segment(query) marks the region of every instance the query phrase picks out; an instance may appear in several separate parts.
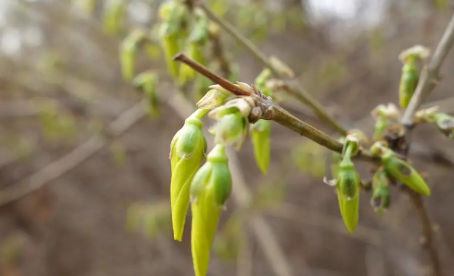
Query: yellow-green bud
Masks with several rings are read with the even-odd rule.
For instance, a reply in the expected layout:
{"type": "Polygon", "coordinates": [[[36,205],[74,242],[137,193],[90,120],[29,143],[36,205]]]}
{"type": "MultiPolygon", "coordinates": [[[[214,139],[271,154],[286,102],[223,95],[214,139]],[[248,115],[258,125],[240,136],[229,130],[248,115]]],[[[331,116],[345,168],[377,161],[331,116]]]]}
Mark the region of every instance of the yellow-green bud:
{"type": "Polygon", "coordinates": [[[353,162],[351,162],[350,156],[344,156],[342,161],[339,165],[337,173],[337,178],[336,185],[338,197],[340,211],[345,225],[349,232],[353,233],[356,228],[358,222],[359,214],[360,185],[361,181],[359,175],[356,171],[353,162]]]}
{"type": "Polygon", "coordinates": [[[175,240],[181,241],[183,236],[184,226],[190,198],[189,194],[191,182],[193,178],[200,166],[206,151],[206,140],[203,134],[202,128],[203,124],[200,119],[207,112],[204,110],[199,110],[194,113],[186,120],[184,125],[175,135],[171,143],[170,155],[172,176],[171,179],[171,196],[172,222],[175,240]]]}
{"type": "Polygon", "coordinates": [[[144,95],[146,99],[149,106],[150,114],[152,117],[156,117],[159,112],[159,98],[156,89],[156,85],[158,80],[158,76],[152,71],[148,71],[140,74],[132,81],[135,87],[144,91],[144,95]]]}
{"type": "Polygon", "coordinates": [[[454,117],[451,116],[445,113],[437,113],[432,116],[434,121],[438,128],[443,134],[452,139],[454,139],[454,117]]]}
{"type": "Polygon", "coordinates": [[[228,164],[228,159],[225,153],[225,147],[222,145],[216,145],[207,157],[207,161],[201,169],[196,174],[192,182],[191,189],[192,222],[191,241],[193,263],[196,276],[206,276],[208,269],[211,249],[214,237],[218,224],[220,214],[226,201],[230,195],[231,189],[231,176],[228,164]]]}
{"type": "Polygon", "coordinates": [[[270,122],[266,120],[260,120],[251,126],[251,133],[250,133],[253,146],[254,150],[254,154],[256,162],[263,174],[267,174],[270,160],[270,150],[271,152],[270,146],[271,126],[270,122]]]}
{"type": "Polygon", "coordinates": [[[371,200],[371,204],[375,211],[377,213],[381,215],[385,211],[387,210],[390,204],[390,181],[388,177],[387,172],[381,168],[375,174],[373,178],[372,183],[373,192],[371,200]]]}
{"type": "Polygon", "coordinates": [[[399,158],[391,149],[387,148],[381,143],[376,142],[371,149],[374,154],[381,157],[384,168],[388,175],[394,178],[408,187],[417,192],[424,195],[430,195],[430,190],[424,179],[420,175],[409,163],[399,158]]]}
{"type": "Polygon", "coordinates": [[[216,84],[217,85],[214,85],[210,86],[210,90],[204,95],[204,97],[197,102],[197,107],[201,109],[208,109],[210,110],[216,108],[220,106],[226,102],[234,98],[235,96],[231,94],[231,93],[220,86],[216,84]]]}

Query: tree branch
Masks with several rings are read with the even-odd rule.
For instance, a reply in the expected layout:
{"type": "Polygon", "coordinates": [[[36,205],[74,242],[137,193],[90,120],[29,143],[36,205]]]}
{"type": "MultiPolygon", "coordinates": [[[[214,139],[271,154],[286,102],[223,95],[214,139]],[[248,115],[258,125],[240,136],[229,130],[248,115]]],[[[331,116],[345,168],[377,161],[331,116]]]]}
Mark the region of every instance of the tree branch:
{"type": "MultiPolygon", "coordinates": [[[[294,131],[299,134],[308,138],[322,146],[339,153],[342,153],[343,145],[339,142],[323,132],[300,120],[281,107],[270,99],[261,98],[256,95],[244,90],[240,87],[217,75],[204,66],[196,62],[183,54],[179,54],[174,57],[174,60],[182,62],[208,78],[233,94],[237,96],[248,96],[255,97],[267,110],[272,109],[271,116],[263,119],[272,120],[285,127],[294,131]]],[[[361,149],[357,156],[362,159],[372,162],[380,162],[379,158],[375,156],[367,150],[361,149]]]]}
{"type": "MultiPolygon", "coordinates": [[[[214,13],[201,1],[196,1],[196,3],[206,14],[209,18],[223,29],[233,38],[246,49],[259,61],[267,68],[271,71],[274,76],[279,78],[284,79],[285,75],[273,65],[265,55],[248,39],[236,30],[234,26],[220,18],[214,13]]],[[[319,102],[302,88],[299,84],[295,85],[291,85],[289,82],[285,82],[290,86],[294,87],[293,92],[294,95],[303,102],[310,107],[319,118],[334,128],[337,132],[343,136],[347,135],[347,130],[338,123],[323,107],[319,102]]]]}
{"type": "MultiPolygon", "coordinates": [[[[430,62],[422,71],[420,80],[413,96],[403,116],[401,121],[404,126],[406,131],[405,136],[406,145],[404,150],[408,155],[408,151],[411,142],[410,139],[414,121],[414,116],[417,111],[440,79],[439,72],[442,65],[454,43],[454,15],[453,15],[440,41],[430,62]]],[[[423,248],[430,259],[431,267],[433,275],[438,276],[442,275],[441,267],[438,252],[434,244],[433,231],[432,225],[426,209],[425,209],[423,201],[420,195],[408,189],[404,189],[404,192],[408,194],[413,206],[417,213],[419,218],[423,233],[423,248]]]]}
{"type": "Polygon", "coordinates": [[[421,105],[440,79],[439,72],[442,65],[454,43],[454,14],[442,37],[429,64],[423,69],[420,80],[413,96],[403,116],[402,121],[403,125],[408,129],[412,128],[413,124],[414,115],[421,105]]]}
{"type": "MultiPolygon", "coordinates": [[[[97,136],[93,136],[85,142],[80,145],[63,157],[51,163],[44,168],[17,183],[6,188],[0,192],[0,207],[19,199],[41,188],[52,181],[57,179],[81,164],[104,147],[107,142],[105,138],[97,136]]],[[[110,124],[107,130],[110,136],[114,137],[119,136],[125,132],[140,120],[145,117],[148,113],[145,107],[145,101],[141,101],[119,115],[119,117],[110,124]]]]}

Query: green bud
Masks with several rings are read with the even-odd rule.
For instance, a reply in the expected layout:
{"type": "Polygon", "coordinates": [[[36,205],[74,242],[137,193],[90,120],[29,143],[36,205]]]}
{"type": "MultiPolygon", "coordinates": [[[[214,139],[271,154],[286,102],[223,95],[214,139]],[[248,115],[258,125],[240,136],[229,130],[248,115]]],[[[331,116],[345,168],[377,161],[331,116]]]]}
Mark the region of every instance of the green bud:
{"type": "Polygon", "coordinates": [[[342,155],[344,156],[348,155],[348,159],[349,158],[356,155],[358,152],[360,147],[360,143],[358,138],[353,135],[347,135],[343,146],[343,150],[342,155]]]}
{"type": "Polygon", "coordinates": [[[205,94],[201,100],[197,102],[197,107],[201,109],[206,109],[210,110],[216,108],[220,106],[226,102],[234,98],[234,97],[231,93],[220,86],[218,85],[212,85],[211,87],[210,85],[210,90],[205,94]]]}
{"type": "Polygon", "coordinates": [[[430,190],[423,178],[419,174],[410,164],[405,161],[401,159],[390,149],[378,146],[374,148],[373,152],[381,156],[384,167],[387,173],[391,176],[397,180],[401,182],[413,190],[421,194],[426,195],[430,195],[430,190]]]}
{"type": "Polygon", "coordinates": [[[123,0],[113,0],[108,2],[108,4],[104,6],[103,17],[103,28],[106,33],[110,35],[118,35],[121,31],[121,29],[124,25],[124,18],[125,20],[127,6],[123,0]]]}
{"type": "Polygon", "coordinates": [[[375,211],[377,213],[381,215],[385,211],[387,210],[390,204],[390,181],[386,171],[380,168],[375,174],[373,178],[372,183],[373,192],[371,200],[371,204],[375,211]]]}
{"type": "Polygon", "coordinates": [[[454,139],[454,117],[451,116],[445,113],[437,113],[432,116],[434,121],[438,128],[443,134],[452,139],[454,139]]]}
{"type": "Polygon", "coordinates": [[[414,59],[407,60],[402,69],[402,73],[400,82],[399,91],[399,103],[402,108],[406,108],[408,105],[414,93],[418,83],[419,79],[418,71],[414,59]]]}
{"type": "Polygon", "coordinates": [[[206,276],[208,269],[211,249],[215,233],[218,225],[220,214],[226,201],[230,195],[231,189],[231,176],[228,164],[228,159],[225,153],[225,147],[222,145],[216,145],[207,157],[207,162],[197,173],[192,182],[191,188],[192,208],[192,221],[191,242],[193,263],[196,276],[206,276]]]}
{"type": "Polygon", "coordinates": [[[173,59],[174,56],[179,53],[180,49],[179,44],[179,39],[178,34],[170,34],[168,35],[164,35],[161,37],[161,41],[165,57],[166,65],[167,63],[168,70],[171,75],[176,78],[178,77],[179,69],[179,63],[175,62],[173,59]]]}
{"type": "Polygon", "coordinates": [[[235,147],[238,151],[241,146],[247,135],[248,131],[249,124],[247,119],[242,116],[239,112],[230,114],[224,115],[210,131],[215,137],[215,143],[225,145],[230,145],[235,144],[235,147]]]}
{"type": "Polygon", "coordinates": [[[200,119],[207,112],[203,110],[198,110],[186,120],[184,125],[177,133],[172,140],[170,154],[172,176],[171,179],[171,196],[172,222],[175,240],[181,241],[183,234],[186,215],[189,204],[190,196],[189,196],[191,181],[199,168],[206,151],[206,140],[203,134],[202,128],[203,124],[200,119]]]}
{"type": "Polygon", "coordinates": [[[336,184],[337,191],[340,211],[345,225],[349,232],[353,233],[357,225],[359,216],[360,183],[360,179],[359,175],[356,171],[354,165],[349,156],[344,156],[343,160],[339,165],[338,176],[336,184]]]}
{"type": "Polygon", "coordinates": [[[375,125],[374,134],[374,140],[380,140],[384,137],[389,126],[389,121],[386,119],[378,118],[376,121],[375,125]]]}
{"type": "Polygon", "coordinates": [[[141,43],[145,40],[145,33],[141,30],[135,30],[129,34],[123,41],[120,46],[120,59],[123,78],[124,80],[128,81],[132,79],[134,75],[135,71],[135,63],[137,52],[141,43]]]}
{"type": "Polygon", "coordinates": [[[149,106],[150,114],[152,117],[156,117],[159,112],[159,99],[156,90],[156,84],[158,80],[158,76],[152,71],[148,71],[138,75],[134,80],[133,83],[135,87],[140,89],[144,91],[145,97],[149,106]]]}
{"type": "Polygon", "coordinates": [[[260,120],[251,126],[251,138],[254,150],[254,154],[256,162],[263,174],[267,174],[270,160],[270,143],[271,127],[271,123],[267,120],[260,120]]]}
{"type": "Polygon", "coordinates": [[[272,90],[267,86],[267,82],[272,75],[271,71],[268,69],[264,69],[255,80],[255,87],[256,87],[266,96],[272,96],[272,90]]]}

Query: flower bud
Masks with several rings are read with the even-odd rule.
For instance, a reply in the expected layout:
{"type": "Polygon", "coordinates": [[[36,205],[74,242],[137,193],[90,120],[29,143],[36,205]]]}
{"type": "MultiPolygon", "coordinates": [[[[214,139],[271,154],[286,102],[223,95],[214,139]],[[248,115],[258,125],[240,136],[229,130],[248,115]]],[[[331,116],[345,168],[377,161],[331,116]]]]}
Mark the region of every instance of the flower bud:
{"type": "Polygon", "coordinates": [[[235,148],[238,150],[241,146],[244,141],[245,137],[247,136],[249,124],[246,118],[243,117],[239,112],[235,112],[230,114],[224,115],[210,131],[215,137],[215,143],[225,145],[230,145],[235,144],[235,148]]]}
{"type": "Polygon", "coordinates": [[[186,120],[184,125],[177,133],[174,137],[171,143],[171,148],[170,155],[172,176],[171,179],[171,196],[172,222],[175,240],[181,241],[183,235],[185,220],[190,198],[189,194],[191,182],[193,178],[200,166],[206,150],[206,140],[203,134],[201,117],[207,112],[203,110],[199,110],[194,113],[186,120]]]}
{"type": "Polygon", "coordinates": [[[146,99],[149,106],[150,114],[153,117],[157,117],[159,110],[159,99],[156,90],[156,84],[158,80],[158,76],[152,71],[148,71],[140,74],[134,79],[133,83],[135,87],[140,89],[144,91],[144,95],[146,99]]]}
{"type": "Polygon", "coordinates": [[[270,146],[271,124],[268,120],[260,120],[251,126],[251,138],[254,150],[254,154],[256,162],[263,174],[266,174],[268,170],[270,158],[270,146]]]}
{"type": "Polygon", "coordinates": [[[414,59],[407,60],[402,69],[402,71],[399,89],[399,103],[402,108],[406,108],[408,105],[414,93],[418,83],[419,79],[418,71],[414,59]]]}
{"type": "Polygon", "coordinates": [[[220,215],[226,201],[230,195],[231,189],[231,176],[228,164],[228,159],[225,153],[225,146],[221,145],[216,145],[207,157],[207,161],[203,167],[197,172],[191,184],[192,214],[192,221],[191,242],[193,263],[196,276],[205,276],[208,270],[211,249],[215,233],[217,228],[220,215]]]}
{"type": "Polygon", "coordinates": [[[433,115],[433,119],[439,130],[445,135],[450,138],[454,139],[454,117],[451,116],[445,113],[437,113],[433,115]]]}
{"type": "Polygon", "coordinates": [[[266,96],[272,96],[272,90],[267,86],[267,82],[272,75],[271,71],[269,69],[265,69],[256,77],[254,85],[266,96]]]}
{"type": "Polygon", "coordinates": [[[121,29],[124,25],[124,20],[126,15],[126,11],[127,7],[124,1],[120,0],[113,0],[108,2],[104,7],[103,16],[103,30],[109,35],[117,35],[120,33],[121,29]]]}
{"type": "Polygon", "coordinates": [[[411,189],[421,194],[426,195],[430,195],[430,190],[423,178],[419,174],[409,163],[401,159],[391,150],[377,143],[373,145],[372,150],[373,153],[381,157],[385,170],[389,175],[407,186],[411,189]]]}
{"type": "Polygon", "coordinates": [[[379,140],[383,139],[389,127],[389,121],[386,119],[379,118],[378,120],[377,118],[374,128],[374,140],[379,140]]]}
{"type": "Polygon", "coordinates": [[[216,108],[220,106],[229,100],[233,99],[235,96],[231,94],[231,93],[220,86],[218,85],[212,85],[209,90],[200,101],[197,102],[197,107],[201,109],[208,109],[210,110],[216,108]]]}
{"type": "Polygon", "coordinates": [[[340,211],[345,225],[349,232],[353,233],[357,225],[359,216],[360,185],[361,181],[358,173],[357,173],[353,163],[348,155],[343,157],[343,159],[339,165],[336,186],[339,204],[340,211]]]}
{"type": "Polygon", "coordinates": [[[343,146],[343,150],[342,155],[346,157],[347,153],[349,158],[356,155],[358,152],[360,147],[360,143],[358,138],[353,135],[347,135],[343,146]]]}
{"type": "Polygon", "coordinates": [[[128,81],[132,79],[134,75],[135,69],[135,61],[137,52],[140,44],[144,41],[145,37],[145,33],[141,30],[135,30],[126,37],[121,44],[120,49],[120,59],[123,78],[124,80],[128,81]]]}
{"type": "Polygon", "coordinates": [[[385,211],[387,210],[390,204],[390,181],[387,174],[385,170],[379,169],[375,174],[372,181],[372,186],[373,192],[371,200],[371,204],[375,212],[381,215],[385,211]]]}

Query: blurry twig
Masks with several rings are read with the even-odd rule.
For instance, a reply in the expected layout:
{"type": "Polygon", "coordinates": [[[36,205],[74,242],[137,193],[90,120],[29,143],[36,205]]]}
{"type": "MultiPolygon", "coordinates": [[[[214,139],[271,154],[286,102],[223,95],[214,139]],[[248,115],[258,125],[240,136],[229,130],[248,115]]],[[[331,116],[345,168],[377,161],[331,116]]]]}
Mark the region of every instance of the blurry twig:
{"type": "MultiPolygon", "coordinates": [[[[3,206],[31,193],[39,189],[52,181],[57,179],[78,166],[104,147],[106,143],[106,138],[99,136],[93,136],[63,157],[51,163],[44,168],[24,179],[0,191],[0,206],[3,206]]],[[[140,120],[148,114],[143,101],[136,104],[119,115],[117,119],[110,123],[107,130],[108,136],[115,137],[121,135],[140,120]]]]}
{"type": "MultiPolygon", "coordinates": [[[[262,216],[256,215],[249,220],[250,226],[257,239],[257,240],[276,275],[283,276],[292,276],[291,267],[286,258],[283,250],[279,245],[270,227],[262,216]]],[[[251,201],[251,193],[248,188],[244,179],[241,167],[239,160],[234,152],[230,151],[229,156],[230,161],[229,165],[235,185],[235,189],[232,190],[233,197],[238,205],[243,206],[251,201]]],[[[167,103],[174,108],[175,112],[182,118],[186,118],[191,114],[192,106],[180,96],[176,95],[167,103]]],[[[305,275],[312,275],[307,268],[305,275]]]]}
{"type": "Polygon", "coordinates": [[[415,113],[435,86],[440,79],[439,71],[448,54],[454,43],[454,15],[453,15],[440,41],[430,62],[422,71],[420,80],[413,96],[402,119],[402,123],[408,128],[411,128],[413,124],[413,118],[415,113]]]}
{"type": "MultiPolygon", "coordinates": [[[[408,155],[408,151],[411,141],[411,131],[413,127],[413,121],[415,112],[419,109],[424,100],[433,89],[440,78],[439,73],[440,69],[450,50],[454,43],[454,14],[441,39],[429,64],[423,69],[420,80],[413,96],[402,118],[402,123],[406,129],[405,139],[407,143],[405,151],[408,155]]],[[[434,243],[433,227],[422,199],[420,195],[408,189],[403,189],[409,196],[413,206],[417,213],[422,227],[423,235],[423,248],[430,259],[432,272],[436,276],[442,276],[442,271],[438,251],[435,246],[434,243]]]]}
{"type": "Polygon", "coordinates": [[[326,230],[338,233],[352,239],[357,239],[369,244],[377,246],[382,246],[382,235],[379,230],[377,230],[360,225],[357,226],[354,235],[350,234],[346,229],[342,220],[322,213],[307,210],[299,206],[295,206],[291,204],[281,203],[276,208],[270,209],[265,213],[269,215],[286,219],[303,224],[321,227],[326,230]]]}
{"type": "MultiPolygon", "coordinates": [[[[197,5],[201,7],[209,18],[217,24],[236,40],[240,44],[246,48],[249,52],[267,68],[271,71],[274,76],[283,79],[287,76],[277,69],[263,53],[248,39],[240,33],[229,23],[219,17],[213,12],[201,1],[197,0],[193,0],[197,5]]],[[[291,90],[295,93],[293,95],[298,97],[303,102],[310,107],[319,118],[327,123],[335,129],[340,135],[346,135],[347,131],[330,115],[327,112],[321,104],[301,87],[299,84],[292,85],[287,84],[295,88],[291,90]]]]}

